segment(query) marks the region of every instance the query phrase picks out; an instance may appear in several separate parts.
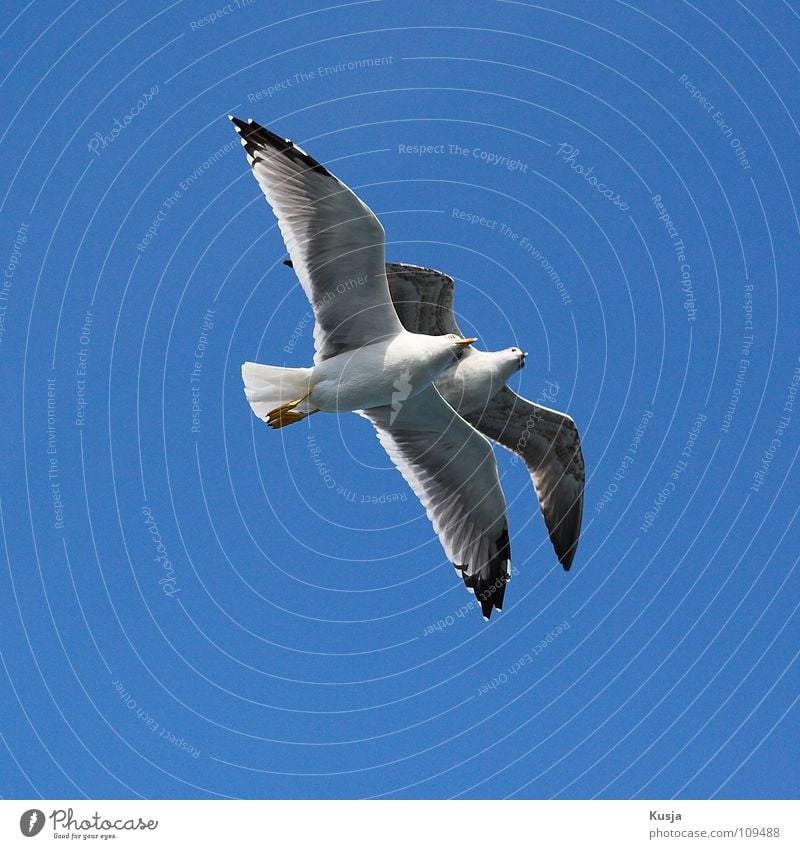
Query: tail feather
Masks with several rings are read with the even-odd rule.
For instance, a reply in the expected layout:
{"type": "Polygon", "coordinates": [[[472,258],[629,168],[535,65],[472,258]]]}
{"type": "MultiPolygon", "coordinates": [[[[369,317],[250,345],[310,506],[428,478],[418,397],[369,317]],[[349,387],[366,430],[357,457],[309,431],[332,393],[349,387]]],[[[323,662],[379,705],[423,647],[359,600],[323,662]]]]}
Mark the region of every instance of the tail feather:
{"type": "MultiPolygon", "coordinates": [[[[265,365],[246,361],[242,366],[242,373],[245,395],[254,413],[263,421],[267,421],[270,413],[278,408],[302,398],[309,392],[312,368],[289,368],[265,365]]],[[[309,414],[317,410],[305,399],[296,408],[297,413],[309,414]]]]}

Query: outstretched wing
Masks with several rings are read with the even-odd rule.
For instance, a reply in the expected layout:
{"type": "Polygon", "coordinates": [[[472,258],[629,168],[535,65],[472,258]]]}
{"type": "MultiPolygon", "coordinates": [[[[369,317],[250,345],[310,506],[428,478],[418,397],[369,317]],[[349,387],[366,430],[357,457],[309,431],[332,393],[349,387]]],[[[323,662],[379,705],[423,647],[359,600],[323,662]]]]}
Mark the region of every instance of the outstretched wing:
{"type": "Polygon", "coordinates": [[[519,396],[506,386],[488,401],[483,410],[468,414],[464,417],[481,432],[521,457],[530,472],[550,537],[558,558],[565,570],[569,570],[578,544],[582,519],[585,470],[579,435],[574,421],[567,415],[533,403],[519,396]]]}
{"type": "Polygon", "coordinates": [[[396,263],[386,263],[386,271],[392,300],[402,325],[410,332],[432,335],[462,334],[456,322],[453,309],[455,284],[453,279],[440,271],[415,265],[396,263]]]}
{"type": "Polygon", "coordinates": [[[502,609],[505,586],[510,577],[510,550],[505,500],[500,484],[495,457],[490,443],[447,404],[432,384],[415,396],[399,404],[360,411],[376,427],[378,438],[394,463],[422,503],[448,557],[462,576],[467,587],[473,589],[487,620],[494,607],[502,609]]]}
{"type": "Polygon", "coordinates": [[[383,228],[371,210],[346,186],[303,150],[251,120],[244,122],[231,116],[257,180],[275,214],[295,271],[314,310],[316,321],[314,332],[317,362],[400,332],[403,328],[392,305],[385,273],[383,228]]]}

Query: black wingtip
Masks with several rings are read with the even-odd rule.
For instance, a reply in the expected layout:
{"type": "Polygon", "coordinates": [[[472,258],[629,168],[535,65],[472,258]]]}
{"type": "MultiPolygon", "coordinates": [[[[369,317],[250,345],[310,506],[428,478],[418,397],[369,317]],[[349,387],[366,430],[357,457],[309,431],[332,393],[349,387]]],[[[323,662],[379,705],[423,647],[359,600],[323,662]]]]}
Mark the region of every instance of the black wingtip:
{"type": "Polygon", "coordinates": [[[248,124],[230,113],[227,118],[233,123],[238,132],[246,131],[248,124]]]}
{"type": "Polygon", "coordinates": [[[250,118],[245,122],[230,114],[229,117],[243,141],[246,151],[253,160],[258,159],[257,154],[261,153],[263,158],[264,151],[282,154],[292,160],[300,163],[307,169],[328,176],[332,176],[328,170],[303,150],[295,145],[291,140],[283,138],[269,130],[250,118]]]}
{"type": "Polygon", "coordinates": [[[494,553],[490,556],[489,563],[481,565],[470,574],[466,572],[467,567],[454,564],[456,569],[459,570],[466,586],[474,592],[476,598],[480,604],[484,619],[489,620],[494,609],[502,610],[506,585],[510,578],[510,545],[507,528],[504,528],[494,542],[494,553]]]}
{"type": "Polygon", "coordinates": [[[548,525],[549,536],[557,557],[565,572],[569,571],[574,560],[579,542],[582,518],[582,497],[574,503],[552,528],[548,525]]]}
{"type": "Polygon", "coordinates": [[[283,262],[284,265],[290,268],[293,268],[293,261],[290,259],[285,259],[283,262]]]}
{"type": "Polygon", "coordinates": [[[490,620],[493,610],[502,611],[505,588],[505,581],[497,587],[490,585],[489,589],[480,590],[476,589],[476,595],[481,603],[482,613],[486,621],[490,620]]]}
{"type": "Polygon", "coordinates": [[[574,542],[568,549],[557,551],[557,555],[560,563],[565,572],[569,572],[573,562],[576,553],[578,540],[576,538],[574,542]]]}

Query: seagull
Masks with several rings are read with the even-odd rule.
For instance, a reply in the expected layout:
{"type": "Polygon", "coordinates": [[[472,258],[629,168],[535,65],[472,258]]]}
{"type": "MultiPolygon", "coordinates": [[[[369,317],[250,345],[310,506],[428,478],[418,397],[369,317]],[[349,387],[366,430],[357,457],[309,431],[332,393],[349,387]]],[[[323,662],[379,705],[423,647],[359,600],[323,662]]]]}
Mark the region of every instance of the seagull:
{"type": "MultiPolygon", "coordinates": [[[[585,470],[579,434],[573,419],[564,413],[539,405],[520,396],[506,385],[510,376],[524,367],[527,355],[515,346],[496,352],[486,352],[470,347],[457,362],[451,363],[435,380],[436,389],[453,408],[480,432],[520,457],[529,471],[556,556],[566,572],[571,567],[579,540],[582,519],[585,470]]],[[[412,332],[434,335],[461,334],[454,315],[454,280],[442,272],[420,266],[387,262],[386,270],[394,305],[403,326],[412,332]]]]}
{"type": "Polygon", "coordinates": [[[501,610],[511,559],[506,506],[491,442],[448,404],[432,381],[462,356],[475,340],[457,333],[433,334],[405,330],[393,305],[386,273],[384,231],[376,216],[356,194],[298,146],[248,119],[247,123],[229,115],[240,137],[252,171],[275,215],[294,270],[314,311],[314,366],[307,368],[285,368],[247,362],[241,367],[246,397],[254,413],[272,428],[283,428],[318,412],[358,412],[371,421],[385,450],[423,505],[449,559],[478,600],[487,621],[494,607],[501,610]]]}
{"type": "MultiPolygon", "coordinates": [[[[485,352],[471,347],[435,379],[435,387],[451,407],[482,433],[521,458],[530,473],[553,548],[565,571],[569,571],[578,545],[582,521],[585,469],[579,433],[573,419],[564,413],[539,405],[520,396],[507,385],[508,378],[524,367],[528,355],[515,346],[496,352],[485,352]]],[[[386,272],[394,305],[403,326],[411,332],[433,335],[461,334],[453,310],[455,282],[452,277],[434,269],[403,263],[386,263],[386,272]]],[[[291,267],[291,259],[284,262],[291,267]]]]}

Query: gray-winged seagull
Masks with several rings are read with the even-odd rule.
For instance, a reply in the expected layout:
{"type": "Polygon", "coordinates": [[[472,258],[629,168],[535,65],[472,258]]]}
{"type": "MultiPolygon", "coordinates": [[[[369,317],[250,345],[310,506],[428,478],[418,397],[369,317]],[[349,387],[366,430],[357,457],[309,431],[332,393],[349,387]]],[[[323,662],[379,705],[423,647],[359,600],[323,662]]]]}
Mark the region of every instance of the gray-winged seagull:
{"type": "Polygon", "coordinates": [[[358,411],[373,422],[382,445],[424,506],[448,556],[478,598],[485,618],[502,605],[506,581],[510,575],[510,552],[506,508],[491,443],[448,405],[431,382],[475,341],[454,333],[433,335],[410,332],[403,327],[391,300],[385,268],[383,227],[373,213],[349,188],[303,150],[252,121],[244,122],[231,116],[256,178],[276,217],[296,274],[313,308],[315,354],[312,368],[285,368],[246,362],[242,368],[246,396],[255,414],[273,427],[284,427],[317,412],[358,411]]]}
{"type": "MultiPolygon", "coordinates": [[[[569,570],[574,558],[581,527],[585,473],[583,456],[577,426],[568,415],[539,405],[519,396],[506,385],[508,378],[524,366],[527,355],[515,347],[496,352],[486,352],[471,348],[456,362],[448,366],[435,381],[435,386],[448,403],[478,430],[520,457],[528,467],[555,552],[564,569],[569,570]]],[[[392,298],[401,323],[409,331],[433,335],[461,334],[454,315],[454,280],[437,270],[407,264],[387,263],[386,268],[392,298]]]]}
{"type": "MultiPolygon", "coordinates": [[[[582,519],[585,470],[578,430],[572,417],[522,398],[506,385],[509,378],[525,365],[527,354],[515,347],[496,352],[486,352],[470,347],[458,360],[447,367],[435,380],[436,389],[452,407],[478,430],[521,458],[528,468],[555,552],[565,571],[571,568],[579,540],[582,519]]],[[[410,264],[386,263],[386,271],[393,303],[403,326],[409,331],[434,335],[461,334],[454,315],[454,280],[440,271],[410,264]]]]}

